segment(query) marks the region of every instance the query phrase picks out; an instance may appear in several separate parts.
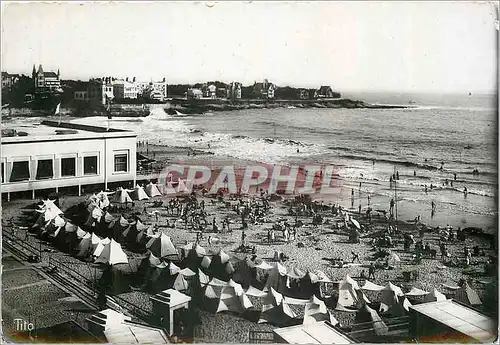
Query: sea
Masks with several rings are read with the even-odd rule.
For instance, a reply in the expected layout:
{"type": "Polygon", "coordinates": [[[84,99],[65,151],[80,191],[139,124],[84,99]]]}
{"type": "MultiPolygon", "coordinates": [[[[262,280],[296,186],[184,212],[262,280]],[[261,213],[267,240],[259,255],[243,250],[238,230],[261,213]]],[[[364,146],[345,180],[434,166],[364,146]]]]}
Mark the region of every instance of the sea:
{"type": "MultiPolygon", "coordinates": [[[[111,127],[130,129],[137,132],[139,141],[179,147],[187,147],[213,153],[213,157],[222,161],[259,162],[274,164],[318,164],[334,166],[339,189],[337,194],[316,196],[357,211],[360,204],[363,212],[368,207],[378,210],[388,210],[391,198],[397,200],[397,219],[410,222],[419,215],[428,226],[479,227],[490,233],[497,231],[498,203],[497,149],[498,129],[498,103],[496,95],[463,95],[381,93],[350,93],[343,97],[362,100],[374,104],[406,105],[406,109],[360,109],[300,108],[254,109],[234,111],[221,111],[190,115],[167,115],[162,108],[152,108],[149,116],[141,119],[113,118],[110,122],[111,127]],[[390,178],[396,171],[399,176],[395,187],[390,185],[390,178]],[[437,206],[433,215],[431,211],[432,202],[437,206]],[[474,169],[479,170],[479,175],[472,174],[474,169]],[[465,186],[468,190],[467,197],[463,192],[465,186]]],[[[72,120],[79,123],[106,126],[107,119],[98,117],[72,120]]]]}

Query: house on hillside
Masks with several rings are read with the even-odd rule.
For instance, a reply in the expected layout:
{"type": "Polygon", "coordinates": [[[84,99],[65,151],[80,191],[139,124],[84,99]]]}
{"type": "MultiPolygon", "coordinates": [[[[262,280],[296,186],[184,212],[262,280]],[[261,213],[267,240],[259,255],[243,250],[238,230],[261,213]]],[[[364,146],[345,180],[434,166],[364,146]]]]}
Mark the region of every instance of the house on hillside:
{"type": "Polygon", "coordinates": [[[264,82],[260,83],[255,82],[253,87],[254,95],[256,98],[267,99],[274,99],[275,95],[276,86],[272,83],[268,82],[268,80],[264,78],[264,82]]]}
{"type": "Polygon", "coordinates": [[[188,88],[186,95],[186,98],[191,99],[201,99],[203,96],[203,91],[197,88],[188,88]]]}
{"type": "Polygon", "coordinates": [[[309,91],[306,89],[298,89],[297,92],[297,98],[301,100],[305,100],[309,99],[309,91]]]}
{"type": "Polygon", "coordinates": [[[217,96],[217,87],[213,84],[204,84],[202,87],[203,96],[204,98],[208,98],[215,99],[217,96]]]}
{"type": "Polygon", "coordinates": [[[315,98],[333,98],[333,91],[331,87],[329,86],[321,86],[315,93],[315,98]]]}
{"type": "Polygon", "coordinates": [[[228,89],[225,87],[218,87],[216,91],[216,97],[219,98],[228,98],[228,89]]]}
{"type": "Polygon", "coordinates": [[[35,65],[33,65],[32,76],[34,83],[34,89],[35,93],[50,91],[49,92],[60,90],[61,86],[60,79],[60,71],[54,72],[44,72],[42,65],[39,65],[38,71],[36,70],[35,65]]]}
{"type": "Polygon", "coordinates": [[[6,72],[1,72],[2,88],[2,90],[11,90],[14,85],[18,82],[20,77],[19,74],[10,74],[6,72]]]}

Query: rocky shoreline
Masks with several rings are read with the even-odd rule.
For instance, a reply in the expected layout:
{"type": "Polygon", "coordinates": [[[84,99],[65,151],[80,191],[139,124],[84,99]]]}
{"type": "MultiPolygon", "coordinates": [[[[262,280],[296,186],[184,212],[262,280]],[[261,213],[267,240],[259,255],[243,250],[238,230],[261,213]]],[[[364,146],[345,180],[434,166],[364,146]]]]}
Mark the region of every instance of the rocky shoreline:
{"type": "MultiPolygon", "coordinates": [[[[145,117],[149,115],[149,109],[155,107],[160,107],[165,109],[168,114],[173,115],[178,115],[178,112],[184,114],[201,114],[213,111],[233,111],[250,109],[301,108],[328,108],[337,109],[341,108],[350,109],[356,108],[377,109],[405,109],[412,106],[396,105],[372,104],[357,100],[345,99],[290,100],[275,100],[271,101],[261,100],[240,100],[231,102],[226,100],[208,100],[204,99],[198,100],[177,99],[175,98],[165,103],[155,104],[113,104],[111,111],[111,116],[116,117],[145,117]]],[[[5,119],[11,117],[41,117],[48,116],[46,112],[39,111],[26,107],[18,108],[11,107],[2,109],[2,117],[5,119]]],[[[84,111],[70,107],[61,107],[60,111],[63,116],[87,117],[96,116],[108,116],[108,113],[101,110],[93,110],[89,109],[84,111]]]]}

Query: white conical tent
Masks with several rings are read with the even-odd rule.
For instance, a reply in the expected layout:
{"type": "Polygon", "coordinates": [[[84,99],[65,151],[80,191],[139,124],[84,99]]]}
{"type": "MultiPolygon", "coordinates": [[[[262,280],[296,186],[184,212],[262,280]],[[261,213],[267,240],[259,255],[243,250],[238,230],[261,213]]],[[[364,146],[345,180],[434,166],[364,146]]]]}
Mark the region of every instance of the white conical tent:
{"type": "Polygon", "coordinates": [[[167,256],[178,255],[177,249],[176,249],[171,241],[170,237],[162,233],[159,236],[151,238],[146,244],[146,248],[150,250],[155,256],[163,258],[167,256]]]}
{"type": "Polygon", "coordinates": [[[189,268],[184,268],[179,271],[179,274],[183,275],[185,277],[189,277],[194,276],[197,274],[189,268]]]}
{"type": "Polygon", "coordinates": [[[198,276],[201,287],[202,287],[209,284],[210,280],[209,276],[207,275],[199,269],[198,270],[198,276]]]}
{"type": "Polygon", "coordinates": [[[149,197],[146,192],[142,186],[137,185],[134,189],[133,195],[135,200],[144,200],[149,199],[149,197]]]}
{"type": "Polygon", "coordinates": [[[98,257],[95,262],[98,263],[102,263],[111,265],[122,264],[128,264],[128,260],[127,256],[121,247],[121,245],[112,238],[109,243],[105,245],[101,253],[98,257]]]}
{"type": "Polygon", "coordinates": [[[178,291],[184,291],[188,289],[189,287],[189,286],[188,282],[183,275],[179,273],[176,278],[173,285],[173,288],[178,291]]]}
{"type": "Polygon", "coordinates": [[[373,291],[380,291],[384,289],[384,286],[378,285],[371,282],[367,280],[366,280],[364,284],[361,288],[362,290],[373,291]]]}
{"type": "Polygon", "coordinates": [[[179,273],[181,269],[176,265],[172,262],[171,263],[170,261],[169,266],[170,275],[175,275],[179,273]]]}
{"type": "Polygon", "coordinates": [[[100,256],[104,249],[106,245],[107,245],[112,241],[108,238],[103,238],[105,239],[101,239],[97,244],[94,251],[93,256],[98,257],[100,256]]]}
{"type": "Polygon", "coordinates": [[[229,255],[225,253],[221,248],[218,254],[219,258],[220,258],[220,262],[223,264],[226,264],[230,259],[229,255]]]}
{"type": "Polygon", "coordinates": [[[277,306],[275,306],[261,313],[258,323],[269,323],[275,325],[285,325],[291,320],[296,318],[297,316],[289,306],[285,302],[281,301],[281,303],[277,306]]]}
{"type": "Polygon", "coordinates": [[[92,233],[91,238],[91,244],[95,250],[99,244],[100,244],[102,239],[94,233],[92,233]]]}
{"type": "Polygon", "coordinates": [[[201,266],[208,269],[210,266],[212,261],[209,256],[204,256],[201,262],[201,266]]]}
{"type": "Polygon", "coordinates": [[[83,230],[79,227],[77,227],[76,234],[78,239],[82,239],[88,237],[90,240],[91,236],[90,233],[87,232],[83,230]]]}
{"type": "Polygon", "coordinates": [[[327,321],[331,322],[334,326],[338,324],[338,322],[328,310],[324,302],[320,300],[313,295],[305,306],[303,324],[307,324],[316,322],[321,321],[327,321]]]}
{"type": "Polygon", "coordinates": [[[150,182],[146,187],[145,190],[147,194],[149,197],[153,197],[161,195],[161,194],[160,190],[159,190],[157,185],[150,182]]]}
{"type": "Polygon", "coordinates": [[[338,289],[338,304],[344,307],[351,307],[355,305],[359,301],[358,294],[357,290],[360,290],[358,283],[354,280],[348,275],[346,275],[346,278],[340,281],[338,289]]]}
{"type": "Polygon", "coordinates": [[[409,292],[404,295],[409,296],[423,296],[428,294],[430,292],[427,292],[418,288],[414,287],[412,287],[412,288],[409,292]]]}
{"type": "Polygon", "coordinates": [[[133,201],[126,190],[120,187],[113,195],[112,201],[116,203],[132,203],[133,201]]]}
{"type": "Polygon", "coordinates": [[[432,291],[427,294],[426,294],[424,298],[424,302],[428,302],[443,301],[447,299],[445,295],[440,292],[436,289],[434,288],[432,291]]]}
{"type": "Polygon", "coordinates": [[[388,310],[395,305],[395,302],[397,304],[399,295],[400,296],[404,296],[404,294],[400,287],[399,287],[395,285],[390,282],[387,284],[382,291],[381,302],[380,310],[388,311],[386,310],[388,310]]]}
{"type": "Polygon", "coordinates": [[[273,267],[270,271],[265,285],[267,289],[272,288],[275,290],[280,290],[280,288],[283,278],[287,279],[286,278],[287,270],[285,266],[281,265],[279,262],[275,262],[273,267]]]}
{"type": "Polygon", "coordinates": [[[104,209],[110,205],[110,202],[107,193],[100,191],[96,196],[98,203],[99,208],[104,209]]]}

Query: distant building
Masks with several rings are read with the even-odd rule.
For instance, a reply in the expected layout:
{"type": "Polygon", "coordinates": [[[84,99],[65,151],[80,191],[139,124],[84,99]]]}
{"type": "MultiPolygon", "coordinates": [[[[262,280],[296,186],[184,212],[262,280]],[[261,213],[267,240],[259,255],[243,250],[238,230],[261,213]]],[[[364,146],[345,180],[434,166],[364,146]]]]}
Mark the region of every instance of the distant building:
{"type": "Polygon", "coordinates": [[[213,84],[203,84],[202,88],[203,96],[204,98],[208,98],[215,99],[217,96],[217,87],[213,84]]]}
{"type": "Polygon", "coordinates": [[[309,99],[310,95],[308,90],[306,89],[299,89],[297,92],[297,98],[302,100],[306,100],[309,99]]]}
{"type": "Polygon", "coordinates": [[[83,90],[85,91],[74,91],[74,101],[79,102],[88,102],[89,100],[89,94],[87,90],[83,90]]]}
{"type": "Polygon", "coordinates": [[[60,77],[60,71],[54,72],[44,72],[42,65],[39,65],[38,72],[35,68],[35,65],[33,65],[32,76],[34,84],[34,89],[35,93],[46,92],[52,92],[57,90],[61,88],[60,77]]]}
{"type": "Polygon", "coordinates": [[[218,87],[216,91],[216,97],[219,98],[228,98],[228,89],[225,87],[218,87]]]}
{"type": "Polygon", "coordinates": [[[188,88],[186,95],[187,98],[190,99],[200,99],[203,97],[203,93],[200,89],[194,88],[188,88]]]}
{"type": "Polygon", "coordinates": [[[32,191],[35,198],[35,190],[49,189],[74,186],[78,186],[80,193],[83,185],[102,185],[103,190],[107,189],[108,183],[127,181],[135,183],[136,177],[136,134],[129,131],[69,123],[60,123],[53,121],[44,121],[39,125],[22,129],[28,135],[22,136],[2,136],[1,140],[2,150],[1,165],[2,193],[9,193],[23,191],[32,191]]]}
{"type": "Polygon", "coordinates": [[[89,100],[93,103],[104,105],[108,104],[114,97],[113,86],[113,82],[111,77],[105,77],[101,78],[90,79],[89,83],[88,94],[89,100]]]}
{"type": "Polygon", "coordinates": [[[134,83],[130,82],[127,80],[115,80],[113,83],[113,94],[116,99],[137,99],[138,95],[138,86],[134,83]]]}
{"type": "Polygon", "coordinates": [[[269,83],[267,79],[263,79],[265,80],[261,83],[254,83],[254,96],[258,98],[267,99],[274,99],[276,87],[273,83],[269,83]]]}
{"type": "Polygon", "coordinates": [[[334,94],[332,88],[329,86],[321,86],[315,93],[315,98],[333,98],[334,96],[334,94]]]}
{"type": "Polygon", "coordinates": [[[2,86],[2,90],[8,90],[10,91],[15,84],[19,81],[20,76],[17,74],[10,74],[6,72],[1,72],[2,86]]]}
{"type": "Polygon", "coordinates": [[[239,99],[243,98],[242,97],[242,84],[238,82],[233,82],[229,85],[228,90],[228,98],[232,100],[239,99]]]}

